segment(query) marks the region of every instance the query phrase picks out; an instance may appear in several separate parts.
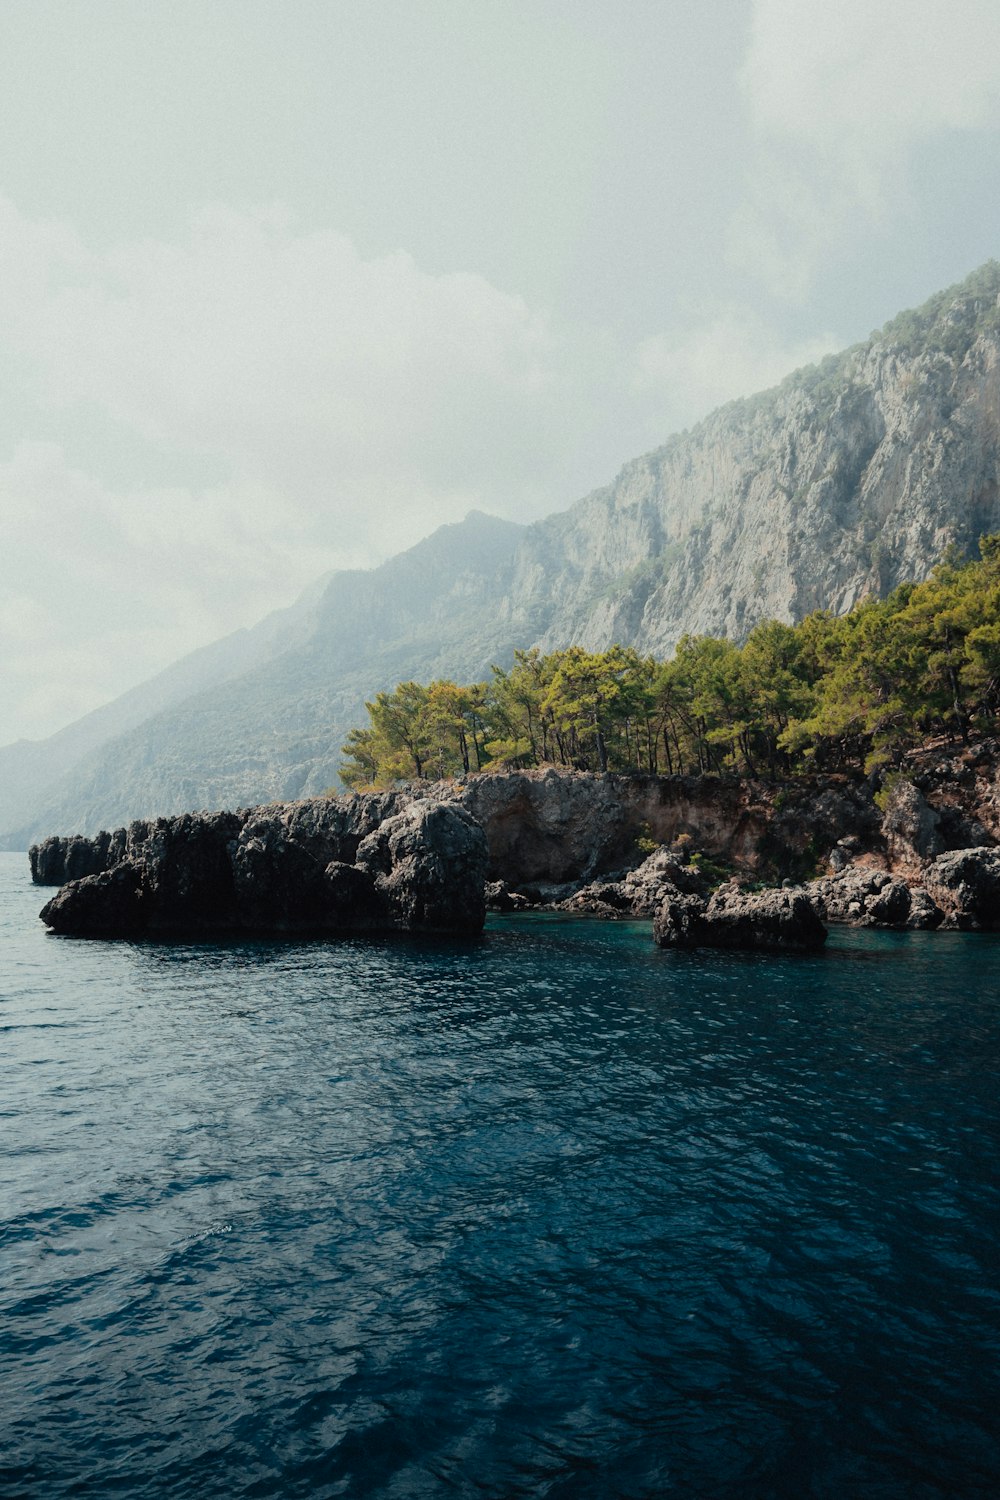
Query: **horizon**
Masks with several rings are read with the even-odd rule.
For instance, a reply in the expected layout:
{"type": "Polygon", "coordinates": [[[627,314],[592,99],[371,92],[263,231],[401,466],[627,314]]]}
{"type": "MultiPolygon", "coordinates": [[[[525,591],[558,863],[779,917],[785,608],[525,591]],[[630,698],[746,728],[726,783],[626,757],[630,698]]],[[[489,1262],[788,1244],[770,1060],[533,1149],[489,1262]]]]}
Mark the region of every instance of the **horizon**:
{"type": "Polygon", "coordinates": [[[729,401],[760,393],[969,275],[1000,248],[1000,211],[982,185],[1000,158],[1000,19],[986,3],[846,5],[835,13],[782,0],[721,0],[708,6],[640,4],[624,18],[554,0],[472,17],[452,0],[433,0],[419,15],[391,0],[360,15],[344,4],[221,0],[208,11],[186,0],[155,16],[106,0],[77,13],[45,0],[28,10],[7,2],[1,71],[9,104],[0,188],[5,416],[0,432],[0,745],[45,739],[190,654],[287,606],[329,571],[377,565],[474,509],[525,525],[566,508],[729,401]]]}

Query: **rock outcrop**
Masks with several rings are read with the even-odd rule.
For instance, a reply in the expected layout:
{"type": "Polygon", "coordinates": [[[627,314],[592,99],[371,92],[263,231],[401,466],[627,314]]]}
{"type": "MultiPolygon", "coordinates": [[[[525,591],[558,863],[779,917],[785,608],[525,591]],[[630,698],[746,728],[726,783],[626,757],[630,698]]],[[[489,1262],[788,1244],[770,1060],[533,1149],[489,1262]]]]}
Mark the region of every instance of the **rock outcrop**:
{"type": "Polygon", "coordinates": [[[677,891],[665,898],[654,917],[653,937],[659,946],[688,949],[702,947],[768,952],[807,953],[821,951],[828,933],[805,891],[778,889],[748,892],[731,883],[720,887],[708,901],[698,895],[677,891]]]}
{"type": "Polygon", "coordinates": [[[1000,931],[1000,848],[986,847],[960,850],[940,856],[926,869],[925,880],[928,894],[944,914],[944,925],[962,930],[1000,931]]]}
{"type": "MultiPolygon", "coordinates": [[[[232,931],[335,933],[369,931],[476,933],[483,927],[488,850],[482,829],[465,810],[426,800],[408,801],[389,794],[216,814],[188,814],[133,827],[107,839],[107,848],[121,854],[109,868],[68,881],[42,910],[41,918],[54,932],[84,936],[194,935],[232,931]]],[[[37,872],[52,871],[58,852],[52,848],[32,865],[37,872]]]]}
{"type": "Polygon", "coordinates": [[[38,915],[53,931],[88,937],[137,937],[149,930],[150,908],[149,893],[140,867],[130,861],[124,861],[109,870],[79,878],[64,885],[38,915]]]}
{"type": "Polygon", "coordinates": [[[103,872],[119,862],[124,855],[125,830],[118,830],[115,836],[103,831],[90,840],[76,834],[68,837],[50,836],[29,851],[32,878],[35,883],[47,885],[62,885],[68,881],[103,872]]]}
{"type": "Polygon", "coordinates": [[[924,795],[915,783],[905,777],[894,778],[887,791],[883,807],[882,828],[889,862],[895,868],[908,866],[919,868],[928,860],[943,852],[946,846],[940,830],[941,814],[929,804],[924,795]]]}
{"type": "Polygon", "coordinates": [[[826,921],[839,924],[895,929],[936,927],[940,924],[944,916],[922,887],[912,888],[903,880],[867,866],[854,866],[837,875],[810,882],[808,888],[811,900],[826,921]]]}
{"type": "Polygon", "coordinates": [[[696,863],[688,863],[685,851],[676,847],[661,847],[648,856],[637,868],[621,872],[614,877],[588,882],[568,896],[562,896],[556,905],[564,911],[605,916],[653,917],[666,898],[675,893],[708,896],[710,884],[696,863]]]}
{"type": "Polygon", "coordinates": [[[379,898],[391,916],[391,925],[408,930],[453,931],[479,931],[485,919],[485,886],[488,852],[484,831],[464,808],[421,800],[382,822],[358,847],[356,865],[372,879],[379,898]]]}

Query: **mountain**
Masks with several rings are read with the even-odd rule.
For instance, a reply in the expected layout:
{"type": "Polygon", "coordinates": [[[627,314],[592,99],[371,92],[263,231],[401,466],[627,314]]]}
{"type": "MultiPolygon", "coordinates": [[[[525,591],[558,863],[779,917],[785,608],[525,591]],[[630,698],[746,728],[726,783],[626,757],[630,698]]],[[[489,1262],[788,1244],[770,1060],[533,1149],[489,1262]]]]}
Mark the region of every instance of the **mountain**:
{"type": "Polygon", "coordinates": [[[773,390],[722,408],[657,450],[626,465],[613,483],[527,529],[475,513],[372,571],[333,574],[297,618],[295,638],[273,642],[246,671],[225,672],[88,751],[46,793],[25,802],[5,841],[13,848],[48,831],[90,831],[145,814],[309,795],[335,782],[344,733],[363,718],[363,699],[402,679],[448,675],[469,681],[487,674],[491,663],[508,661],[517,645],[605,647],[616,640],[665,656],[685,630],[741,637],[761,618],[796,620],[817,607],[842,612],[868,593],[884,594],[902,580],[924,578],[949,544],[971,555],[981,534],[1000,529],[1000,265],[992,261],[963,282],[897,318],[862,343],[792,375],[773,390]]]}
{"type": "Polygon", "coordinates": [[[308,638],[311,616],[329,581],[329,575],[310,586],[293,606],[272,613],[250,629],[242,629],[188,655],[111,702],[90,713],[43,741],[21,740],[0,748],[0,829],[8,827],[53,784],[105,744],[167,708],[211,686],[239,676],[308,638]]]}
{"type": "MultiPolygon", "coordinates": [[[[312,795],[337,782],[341,743],[348,728],[363,716],[365,698],[405,676],[482,675],[492,659],[510,658],[518,641],[505,639],[482,604],[496,578],[509,566],[525,527],[472,511],[462,523],[443,526],[426,540],[375,569],[336,572],[289,610],[263,621],[252,670],[231,671],[233,646],[204,663],[182,662],[186,672],[202,671],[197,687],[92,748],[31,803],[1,842],[17,849],[51,828],[91,831],[150,814],[211,806],[232,806],[312,795]]],[[[161,678],[146,684],[151,697],[161,678]]]]}

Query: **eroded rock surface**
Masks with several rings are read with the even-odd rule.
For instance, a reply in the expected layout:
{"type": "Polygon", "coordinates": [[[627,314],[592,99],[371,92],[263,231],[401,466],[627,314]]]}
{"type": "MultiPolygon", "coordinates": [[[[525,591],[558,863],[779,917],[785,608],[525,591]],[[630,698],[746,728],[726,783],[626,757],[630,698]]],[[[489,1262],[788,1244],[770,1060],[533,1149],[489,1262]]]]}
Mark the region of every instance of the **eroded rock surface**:
{"type": "Polygon", "coordinates": [[[478,918],[479,876],[470,876],[476,907],[470,916],[456,883],[452,916],[446,916],[427,869],[417,865],[407,810],[420,804],[429,853],[440,863],[430,810],[441,806],[484,827],[491,909],[514,911],[538,905],[606,916],[651,917],[673,890],[707,898],[712,883],[733,873],[755,882],[810,881],[809,892],[827,922],[886,928],[996,928],[991,856],[1000,841],[1000,743],[987,738],[967,747],[944,742],[924,748],[882,779],[819,775],[772,782],[710,776],[600,775],[571,771],[488,772],[450,782],[412,785],[394,791],[271,805],[233,813],[140,821],[94,838],[48,839],[31,850],[32,875],[38,883],[63,883],[132,863],[138,872],[150,923],[165,930],[190,881],[207,893],[199,921],[187,912],[189,926],[261,926],[281,931],[446,922],[463,929],[478,918]],[[388,867],[391,822],[397,861],[394,872],[388,867]],[[660,846],[644,859],[651,840],[660,846]]]}
{"type": "Polygon", "coordinates": [[[709,885],[697,865],[687,862],[685,855],[669,847],[661,847],[648,856],[637,868],[617,874],[614,878],[591,882],[558,903],[565,910],[605,915],[626,915],[632,917],[652,917],[668,895],[678,892],[708,896],[709,885]]]}
{"type": "Polygon", "coordinates": [[[379,825],[358,847],[357,866],[373,878],[377,893],[392,915],[393,926],[433,931],[480,931],[486,916],[485,887],[489,849],[481,826],[463,809],[421,799],[379,825]]]}
{"type": "Polygon", "coordinates": [[[41,919],[55,932],[98,937],[130,937],[140,935],[147,930],[149,919],[149,894],[140,868],[129,860],[107,871],[85,876],[62,887],[40,912],[41,919]]]}
{"type": "Polygon", "coordinates": [[[886,842],[888,858],[893,865],[920,865],[944,851],[945,843],[940,831],[941,814],[929,804],[922,792],[911,780],[901,777],[893,781],[888,791],[882,819],[882,832],[886,842]]]}
{"type": "Polygon", "coordinates": [[[925,879],[928,893],[945,915],[944,926],[965,930],[1000,931],[1000,849],[993,847],[981,847],[957,851],[940,856],[927,869],[925,879]]]}
{"type": "Polygon", "coordinates": [[[926,928],[939,925],[943,916],[923,890],[915,901],[916,892],[904,880],[890,876],[887,872],[864,866],[853,866],[834,876],[810,882],[808,889],[810,897],[826,921],[854,926],[899,929],[910,927],[926,928]]]}
{"type": "Polygon", "coordinates": [[[705,947],[753,951],[806,953],[819,951],[826,941],[827,931],[809,898],[802,890],[772,889],[754,892],[746,892],[733,883],[719,888],[707,902],[697,895],[679,892],[665,898],[654,919],[654,938],[660,947],[694,948],[705,947]]]}
{"type": "Polygon", "coordinates": [[[422,790],[437,800],[459,802],[484,826],[490,847],[490,880],[501,880],[512,889],[617,879],[642,860],[637,849],[644,839],[669,848],[686,839],[694,850],[759,876],[812,875],[819,850],[828,851],[846,831],[858,832],[864,847],[879,839],[879,815],[866,782],[846,777],[801,777],[781,783],[734,777],[577,772],[552,769],[479,774],[455,783],[438,783],[422,790]]]}
{"type": "Polygon", "coordinates": [[[131,826],[115,844],[122,856],[111,868],[67,882],[40,913],[55,932],[88,936],[126,936],[229,931],[324,932],[387,930],[472,933],[481,929],[485,913],[484,890],[488,853],[484,831],[464,809],[428,801],[408,802],[392,793],[250,810],[239,813],[193,814],[131,826]]]}

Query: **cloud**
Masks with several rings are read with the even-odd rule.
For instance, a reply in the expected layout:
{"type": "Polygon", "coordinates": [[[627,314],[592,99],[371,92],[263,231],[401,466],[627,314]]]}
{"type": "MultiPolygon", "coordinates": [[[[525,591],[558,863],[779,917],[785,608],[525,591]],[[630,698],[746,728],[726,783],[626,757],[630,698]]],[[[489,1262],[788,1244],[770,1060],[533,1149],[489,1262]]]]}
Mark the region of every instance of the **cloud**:
{"type": "Polygon", "coordinates": [[[532,487],[552,469],[550,434],[556,393],[552,368],[559,351],[543,317],[476,274],[426,274],[403,251],[365,260],[346,236],[332,231],[302,232],[278,209],[249,214],[217,207],[199,214],[181,244],[138,241],[96,258],[65,231],[17,222],[8,205],[5,238],[16,247],[5,310],[17,344],[37,362],[50,402],[92,404],[166,450],[221,457],[234,479],[292,493],[346,550],[380,550],[414,511],[420,533],[460,505],[487,504],[532,487]]]}
{"type": "Polygon", "coordinates": [[[282,211],[205,210],[177,243],[145,240],[94,252],[69,225],[34,222],[0,199],[0,327],[14,385],[24,375],[30,397],[24,437],[0,457],[0,618],[6,668],[17,680],[4,694],[0,737],[46,733],[198,645],[260,617],[332,567],[366,564],[401,549],[472,507],[535,515],[568,497],[564,456],[575,452],[569,433],[581,422],[564,349],[543,316],[478,275],[425,273],[403,251],[366,260],[347,237],[332,231],[301,232],[282,211]],[[137,442],[156,478],[115,479],[121,453],[137,442]],[[73,456],[71,433],[86,432],[85,461],[73,456]],[[174,470],[185,482],[161,482],[174,470]]]}
{"type": "Polygon", "coordinates": [[[5,668],[0,704],[0,744],[18,736],[40,737],[157,671],[186,652],[256,619],[295,596],[303,578],[320,573],[331,558],[298,545],[280,494],[253,494],[245,487],[112,489],[73,467],[57,444],[24,442],[0,468],[0,515],[3,519],[3,545],[0,554],[0,660],[5,668]]]}
{"type": "Polygon", "coordinates": [[[636,353],[634,388],[646,401],[657,392],[662,406],[676,412],[679,421],[688,425],[720,404],[743,395],[772,387],[795,368],[814,363],[840,345],[832,333],[797,342],[786,341],[756,313],[737,308],[724,309],[706,322],[677,336],[658,335],[643,341],[636,353]]]}
{"type": "Polygon", "coordinates": [[[747,198],[734,218],[730,240],[730,257],[760,274],[774,292],[793,297],[805,295],[829,246],[856,227],[859,215],[875,230],[889,222],[906,200],[912,167],[925,143],[942,133],[990,128],[1000,123],[1000,9],[990,0],[843,0],[834,7],[821,0],[755,0],[750,42],[740,79],[755,152],[747,198]]]}

